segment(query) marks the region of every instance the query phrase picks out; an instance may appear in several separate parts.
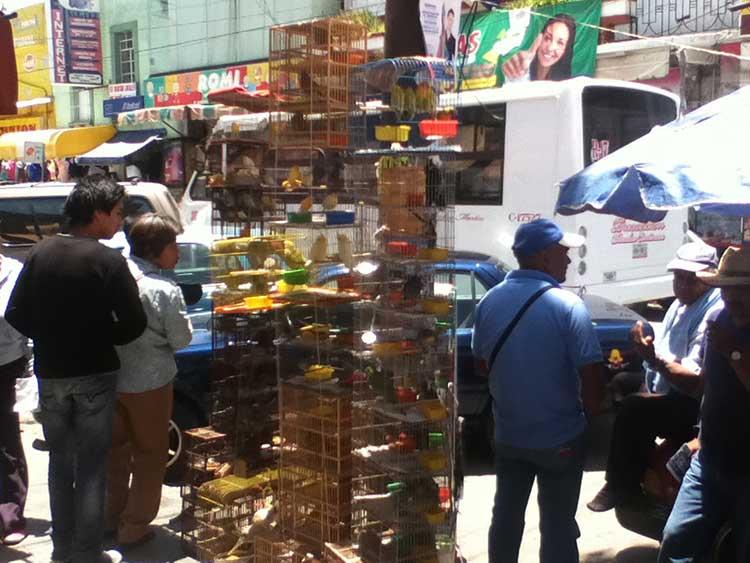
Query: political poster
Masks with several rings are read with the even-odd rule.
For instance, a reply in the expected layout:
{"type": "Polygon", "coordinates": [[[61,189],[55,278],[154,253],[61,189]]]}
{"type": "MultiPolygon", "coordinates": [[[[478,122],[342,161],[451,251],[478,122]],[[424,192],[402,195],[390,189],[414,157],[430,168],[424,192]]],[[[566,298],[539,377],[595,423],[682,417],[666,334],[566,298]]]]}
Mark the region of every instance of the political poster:
{"type": "Polygon", "coordinates": [[[420,0],[419,8],[420,12],[420,21],[424,38],[427,56],[441,57],[451,62],[455,59],[459,29],[461,9],[461,0],[420,0]]]}
{"type": "Polygon", "coordinates": [[[101,85],[103,81],[100,10],[99,0],[51,0],[51,30],[53,50],[54,83],[88,85],[101,85]]]}
{"type": "Polygon", "coordinates": [[[595,72],[598,31],[595,26],[600,25],[601,13],[601,0],[579,0],[538,7],[533,9],[497,10],[463,17],[459,39],[457,64],[463,89],[490,88],[514,82],[537,80],[562,80],[580,75],[592,76],[595,72]]]}

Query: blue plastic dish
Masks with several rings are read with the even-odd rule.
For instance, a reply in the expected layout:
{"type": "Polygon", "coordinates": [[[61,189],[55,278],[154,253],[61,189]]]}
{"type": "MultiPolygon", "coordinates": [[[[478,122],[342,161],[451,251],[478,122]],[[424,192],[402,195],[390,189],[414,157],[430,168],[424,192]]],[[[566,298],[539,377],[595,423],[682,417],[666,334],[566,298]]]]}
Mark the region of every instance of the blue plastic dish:
{"type": "Polygon", "coordinates": [[[356,212],[350,211],[329,211],[325,213],[326,217],[326,225],[341,225],[354,224],[356,217],[356,212]]]}

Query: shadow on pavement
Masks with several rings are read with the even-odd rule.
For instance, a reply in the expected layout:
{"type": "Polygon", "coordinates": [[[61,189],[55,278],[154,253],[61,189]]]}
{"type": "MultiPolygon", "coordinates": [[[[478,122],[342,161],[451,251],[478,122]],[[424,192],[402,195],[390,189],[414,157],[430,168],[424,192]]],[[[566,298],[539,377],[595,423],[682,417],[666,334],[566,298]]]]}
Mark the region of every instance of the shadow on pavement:
{"type": "MultiPolygon", "coordinates": [[[[150,541],[143,545],[123,553],[123,562],[126,563],[146,562],[151,563],[170,563],[185,558],[186,556],[182,548],[179,534],[174,534],[164,527],[158,526],[154,526],[155,537],[150,541]]],[[[117,549],[117,545],[113,545],[111,549],[117,549]]]]}
{"type": "Polygon", "coordinates": [[[658,555],[658,547],[636,546],[623,549],[614,555],[611,550],[593,552],[581,555],[580,563],[655,563],[658,555]]]}
{"type": "Polygon", "coordinates": [[[33,563],[34,559],[34,555],[33,554],[23,550],[23,544],[15,547],[7,547],[0,545],[0,561],[25,562],[33,563]]]}
{"type": "Polygon", "coordinates": [[[26,518],[26,529],[30,537],[31,536],[40,537],[52,534],[51,533],[51,523],[49,520],[34,518],[26,518]]]}

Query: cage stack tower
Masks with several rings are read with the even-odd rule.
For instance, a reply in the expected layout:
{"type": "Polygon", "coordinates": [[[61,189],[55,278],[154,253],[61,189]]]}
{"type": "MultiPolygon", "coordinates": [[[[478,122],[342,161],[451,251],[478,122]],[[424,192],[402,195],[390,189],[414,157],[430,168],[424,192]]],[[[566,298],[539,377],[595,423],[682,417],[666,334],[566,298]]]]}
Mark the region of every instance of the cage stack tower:
{"type": "Polygon", "coordinates": [[[440,59],[408,58],[377,61],[361,67],[353,78],[353,102],[350,134],[354,150],[347,175],[350,183],[369,193],[363,216],[366,231],[374,231],[367,257],[355,268],[356,286],[369,297],[357,309],[359,376],[354,378],[352,446],[353,467],[352,538],[358,555],[364,562],[381,563],[454,559],[458,491],[455,468],[457,435],[455,288],[451,260],[454,243],[455,163],[458,149],[452,142],[459,132],[456,118],[453,68],[440,59]]]}

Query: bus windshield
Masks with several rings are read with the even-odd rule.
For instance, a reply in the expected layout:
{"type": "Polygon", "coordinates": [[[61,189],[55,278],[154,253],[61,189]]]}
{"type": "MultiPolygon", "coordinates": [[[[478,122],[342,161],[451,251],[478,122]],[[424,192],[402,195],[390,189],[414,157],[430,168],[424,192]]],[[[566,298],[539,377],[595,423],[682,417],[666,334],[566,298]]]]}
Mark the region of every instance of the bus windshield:
{"type": "Polygon", "coordinates": [[[654,126],[668,123],[676,118],[676,105],[672,99],[659,93],[607,86],[587,86],[582,93],[583,137],[584,164],[587,166],[614,151],[648,133],[654,126]]]}

